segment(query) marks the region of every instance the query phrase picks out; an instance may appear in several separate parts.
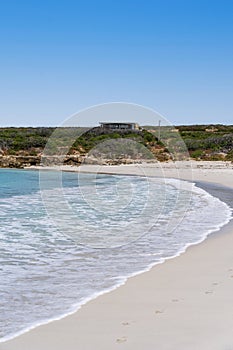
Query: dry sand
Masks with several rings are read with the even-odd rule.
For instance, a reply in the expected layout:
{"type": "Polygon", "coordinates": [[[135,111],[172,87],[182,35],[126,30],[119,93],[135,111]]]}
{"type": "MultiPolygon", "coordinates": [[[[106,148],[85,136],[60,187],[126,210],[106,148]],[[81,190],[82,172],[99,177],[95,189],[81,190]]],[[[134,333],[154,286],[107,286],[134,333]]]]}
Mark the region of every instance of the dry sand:
{"type": "MultiPolygon", "coordinates": [[[[55,321],[35,329],[10,341],[0,344],[0,350],[92,350],[96,349],[105,350],[125,349],[130,350],[211,350],[233,350],[233,224],[231,222],[222,228],[220,234],[214,234],[200,244],[188,248],[186,252],[178,257],[156,266],[150,271],[129,279],[125,285],[86,304],[78,312],[59,321],[55,321]]],[[[193,169],[190,176],[190,171],[185,165],[179,170],[180,178],[206,181],[220,184],[233,188],[232,176],[233,172],[231,164],[223,165],[216,163],[213,167],[209,162],[198,168],[193,169]]],[[[116,173],[141,173],[141,167],[119,166],[100,170],[116,173]]],[[[177,171],[172,169],[163,167],[164,176],[177,177],[177,171]]],[[[148,175],[157,175],[151,164],[144,172],[148,175]]],[[[89,171],[88,167],[83,170],[89,171]]]]}

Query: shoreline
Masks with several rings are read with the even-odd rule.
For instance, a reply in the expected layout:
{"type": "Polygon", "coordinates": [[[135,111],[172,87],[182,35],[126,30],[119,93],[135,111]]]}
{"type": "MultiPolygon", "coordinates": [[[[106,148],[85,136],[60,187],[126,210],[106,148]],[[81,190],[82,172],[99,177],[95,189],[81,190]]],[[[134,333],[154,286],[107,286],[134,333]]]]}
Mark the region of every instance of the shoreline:
{"type": "Polygon", "coordinates": [[[27,167],[21,170],[28,171],[34,170],[37,171],[56,171],[80,173],[112,174],[113,175],[133,175],[155,177],[162,177],[178,179],[190,181],[204,181],[216,183],[227,186],[232,187],[233,162],[227,161],[178,161],[174,162],[168,162],[146,163],[114,165],[91,165],[71,166],[67,165],[46,167],[42,166],[35,166],[27,167]],[[218,175],[224,173],[224,184],[219,177],[219,176],[218,175]]]}
{"type": "MultiPolygon", "coordinates": [[[[44,325],[39,326],[28,332],[9,341],[0,344],[0,349],[5,350],[9,349],[16,350],[39,349],[43,348],[47,350],[59,349],[63,350],[67,348],[72,349],[92,349],[97,339],[99,342],[98,344],[101,349],[114,349],[119,347],[119,344],[126,349],[144,349],[144,344],[137,348],[137,344],[132,345],[128,340],[127,336],[116,338],[115,342],[105,343],[106,341],[110,341],[109,337],[105,337],[101,325],[95,324],[91,321],[93,314],[96,321],[99,320],[95,312],[102,304],[106,313],[109,314],[106,305],[109,306],[109,297],[118,298],[122,293],[122,289],[124,290],[128,288],[127,286],[136,283],[131,281],[136,280],[137,289],[143,289],[142,294],[146,292],[142,286],[141,280],[148,282],[147,274],[156,275],[158,270],[161,270],[162,265],[170,266],[178,264],[173,262],[178,260],[179,261],[181,257],[189,256],[193,250],[204,250],[197,248],[209,245],[211,241],[220,240],[221,241],[228,236],[231,231],[233,234],[233,226],[232,221],[221,228],[217,235],[213,233],[210,235],[200,243],[196,243],[189,246],[184,253],[179,254],[178,256],[166,259],[165,262],[157,264],[145,272],[140,272],[133,276],[127,279],[126,283],[110,292],[104,293],[103,296],[99,296],[81,307],[78,311],[71,315],[56,321],[50,322],[44,325]],[[56,333],[60,340],[60,336],[56,332],[64,326],[69,336],[64,335],[67,343],[61,342],[56,339],[56,333]],[[92,331],[96,325],[100,333],[93,332],[95,336],[92,340],[88,338],[87,330],[89,327],[89,321],[91,322],[92,331]],[[87,343],[82,339],[83,343],[80,343],[80,339],[75,335],[79,329],[83,331],[85,327],[87,343]],[[86,322],[86,326],[81,325],[82,318],[86,322]],[[102,334],[101,340],[98,338],[102,334]],[[77,328],[75,327],[76,323],[78,324],[77,328]],[[46,336],[43,340],[43,335],[46,336]],[[77,345],[81,347],[76,347],[77,345]]],[[[211,181],[207,181],[208,184],[221,182],[223,186],[228,186],[230,178],[225,173],[225,182],[221,177],[219,180],[219,174],[212,174],[211,181]]],[[[194,174],[198,180],[192,179],[191,181],[195,182],[198,181],[201,186],[197,186],[206,190],[206,185],[203,181],[203,176],[205,181],[207,174],[200,174],[200,169],[198,174],[194,174]]],[[[121,321],[125,324],[123,328],[130,328],[131,323],[127,321],[121,321]]],[[[111,300],[110,304],[112,311],[116,311],[114,304],[111,300]]],[[[108,327],[108,318],[101,321],[108,327]]],[[[157,309],[156,315],[162,315],[163,311],[157,309]]],[[[147,349],[152,350],[157,343],[153,343],[153,347],[147,347],[147,349]]],[[[175,349],[172,347],[159,347],[162,349],[175,349]]],[[[120,313],[125,314],[120,305],[120,313]]],[[[111,313],[109,316],[110,321],[113,322],[111,313]]],[[[83,337],[83,332],[80,331],[79,336],[83,337]]],[[[127,292],[125,297],[130,302],[127,292]]],[[[145,298],[141,300],[144,305],[146,299],[145,298]]],[[[111,327],[111,333],[114,333],[114,326],[113,329],[111,327]]],[[[134,307],[140,307],[137,302],[134,307]]],[[[134,334],[137,339],[137,332],[134,334]]],[[[217,190],[221,190],[224,188],[222,187],[217,190]]],[[[189,343],[189,348],[192,348],[189,343]]],[[[232,262],[232,269],[233,267],[233,260],[232,262]]],[[[162,276],[159,277],[163,280],[162,276]]],[[[211,292],[207,294],[213,294],[211,292]]]]}

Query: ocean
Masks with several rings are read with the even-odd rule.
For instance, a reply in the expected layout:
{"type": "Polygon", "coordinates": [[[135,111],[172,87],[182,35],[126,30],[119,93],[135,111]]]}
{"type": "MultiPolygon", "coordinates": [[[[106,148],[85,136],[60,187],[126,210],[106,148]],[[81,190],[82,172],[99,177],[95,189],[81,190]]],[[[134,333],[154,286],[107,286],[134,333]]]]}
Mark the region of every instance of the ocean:
{"type": "Polygon", "coordinates": [[[86,302],[123,284],[129,277],[148,270],[155,265],[180,254],[189,246],[202,241],[211,233],[218,230],[231,219],[232,212],[228,205],[191,183],[172,179],[163,179],[132,176],[97,174],[82,174],[63,172],[58,178],[58,172],[46,171],[41,172],[24,170],[0,169],[0,176],[0,301],[0,342],[4,342],[37,326],[68,315],[76,311],[86,302]]]}

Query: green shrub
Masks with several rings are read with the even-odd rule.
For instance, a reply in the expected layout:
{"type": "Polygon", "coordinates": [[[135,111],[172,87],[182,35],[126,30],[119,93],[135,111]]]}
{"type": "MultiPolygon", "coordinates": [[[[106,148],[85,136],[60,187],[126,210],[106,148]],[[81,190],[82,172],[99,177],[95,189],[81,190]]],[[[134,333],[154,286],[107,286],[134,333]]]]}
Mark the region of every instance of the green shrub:
{"type": "Polygon", "coordinates": [[[191,157],[195,158],[199,158],[203,155],[203,151],[199,149],[197,150],[196,150],[190,153],[191,155],[191,157]]]}

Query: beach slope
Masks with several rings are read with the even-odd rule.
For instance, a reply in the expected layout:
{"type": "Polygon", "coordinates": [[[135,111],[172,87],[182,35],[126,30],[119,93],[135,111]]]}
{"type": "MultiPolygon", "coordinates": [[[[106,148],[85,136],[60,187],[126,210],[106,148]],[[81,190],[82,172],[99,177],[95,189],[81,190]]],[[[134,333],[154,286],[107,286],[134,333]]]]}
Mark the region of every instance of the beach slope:
{"type": "MultiPolygon", "coordinates": [[[[228,350],[233,349],[233,226],[232,221],[219,231],[200,244],[188,248],[185,253],[162,264],[157,265],[149,271],[129,279],[125,285],[86,304],[76,313],[63,319],[36,328],[25,334],[7,342],[0,344],[0,350],[91,350],[95,349],[108,350],[122,349],[131,350],[181,350],[185,349],[194,350],[228,350]]],[[[228,195],[227,199],[229,204],[232,198],[231,190],[233,186],[232,179],[233,169],[199,169],[193,172],[193,181],[206,181],[228,186],[229,190],[222,188],[228,195]]],[[[165,176],[169,176],[168,170],[165,176]]]]}

